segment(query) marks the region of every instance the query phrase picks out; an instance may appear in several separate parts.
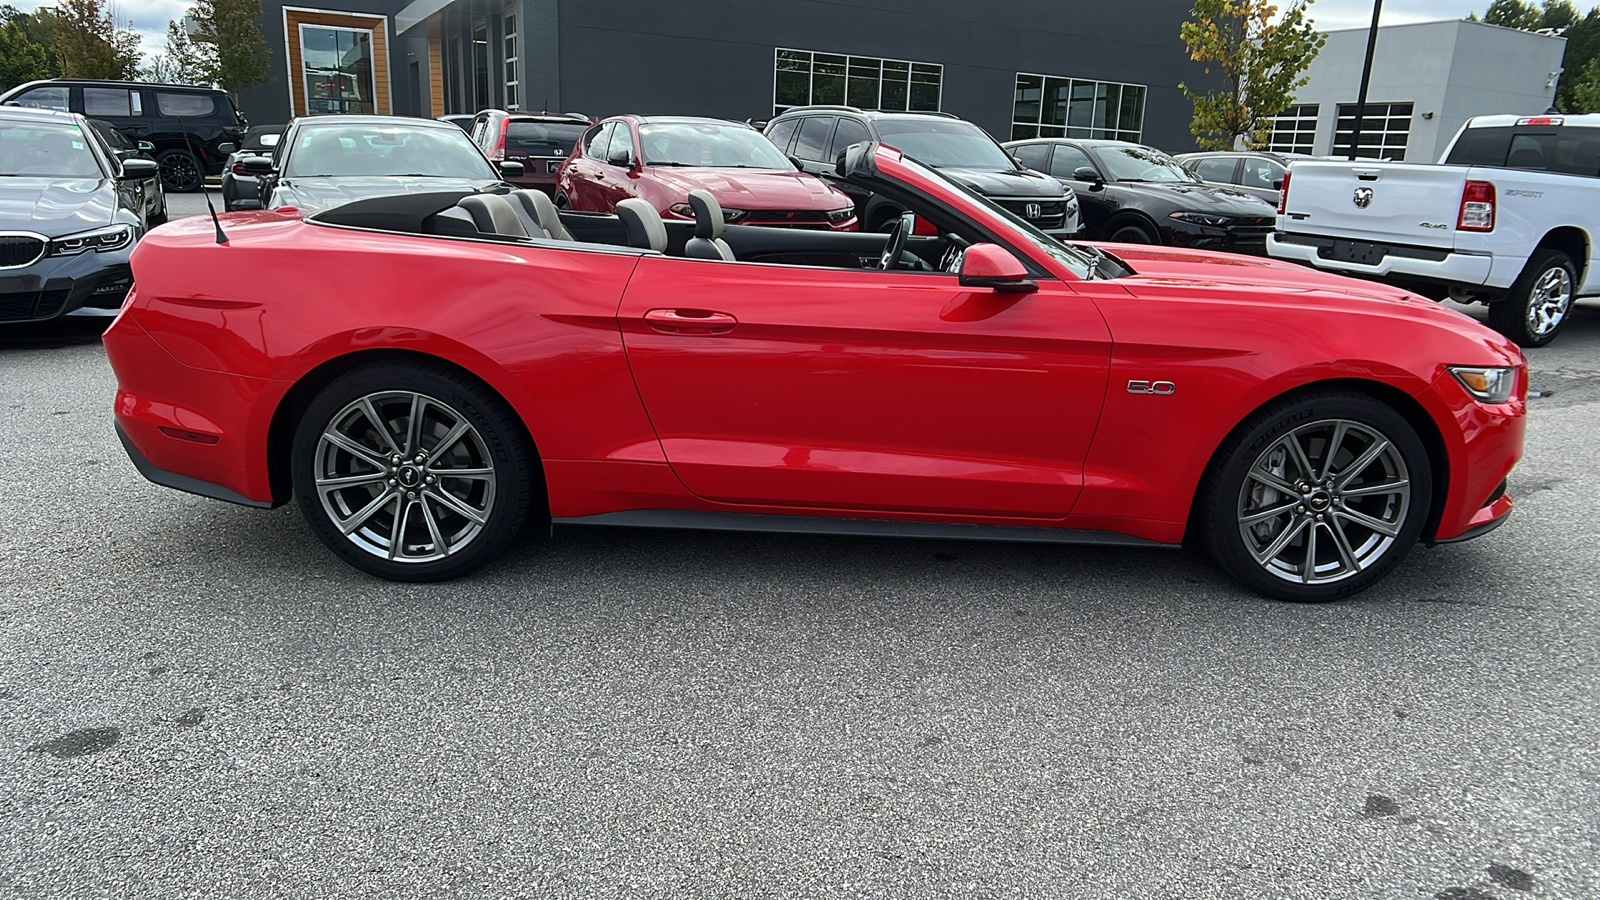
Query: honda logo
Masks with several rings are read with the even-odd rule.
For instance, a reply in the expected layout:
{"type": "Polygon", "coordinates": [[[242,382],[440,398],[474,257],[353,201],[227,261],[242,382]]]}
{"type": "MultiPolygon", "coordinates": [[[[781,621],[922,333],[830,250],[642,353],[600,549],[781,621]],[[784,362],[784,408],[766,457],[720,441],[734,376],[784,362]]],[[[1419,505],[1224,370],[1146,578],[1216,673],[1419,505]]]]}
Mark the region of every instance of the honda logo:
{"type": "Polygon", "coordinates": [[[1024,207],[1024,214],[1027,219],[1036,219],[1040,217],[1042,213],[1041,205],[1037,203],[1027,203],[1024,207]]]}
{"type": "Polygon", "coordinates": [[[1366,187],[1359,187],[1354,190],[1353,202],[1356,207],[1362,209],[1368,208],[1371,204],[1374,198],[1374,192],[1372,188],[1366,187]]]}

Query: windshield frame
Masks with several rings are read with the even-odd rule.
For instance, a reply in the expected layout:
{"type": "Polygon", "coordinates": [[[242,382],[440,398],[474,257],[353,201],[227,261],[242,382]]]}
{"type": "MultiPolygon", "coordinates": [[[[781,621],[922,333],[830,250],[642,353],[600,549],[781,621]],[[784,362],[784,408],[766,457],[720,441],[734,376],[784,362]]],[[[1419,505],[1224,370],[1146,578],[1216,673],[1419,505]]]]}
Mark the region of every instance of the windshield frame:
{"type": "Polygon", "coordinates": [[[450,178],[474,181],[501,181],[502,176],[492,163],[466,133],[456,126],[443,123],[438,127],[407,122],[373,124],[364,122],[315,122],[295,128],[293,142],[282,139],[271,150],[274,158],[286,152],[282,159],[282,177],[289,179],[298,178],[385,178],[408,177],[450,178]],[[455,174],[435,175],[410,173],[360,174],[330,174],[318,172],[298,172],[294,170],[296,158],[305,150],[304,143],[307,136],[318,131],[337,131],[348,129],[375,133],[387,130],[408,132],[414,134],[439,134],[445,142],[456,143],[451,128],[460,135],[473,157],[483,163],[482,175],[455,174]]]}

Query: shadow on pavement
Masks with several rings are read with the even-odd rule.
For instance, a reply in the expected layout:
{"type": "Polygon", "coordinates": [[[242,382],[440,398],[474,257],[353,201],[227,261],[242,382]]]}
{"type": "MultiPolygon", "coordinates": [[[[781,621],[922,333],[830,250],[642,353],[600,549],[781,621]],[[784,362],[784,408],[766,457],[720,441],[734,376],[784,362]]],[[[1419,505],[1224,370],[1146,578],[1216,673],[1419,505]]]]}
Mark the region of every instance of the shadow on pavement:
{"type": "Polygon", "coordinates": [[[82,317],[72,316],[46,322],[0,325],[0,350],[19,349],[44,349],[96,343],[113,320],[109,317],[82,317]]]}

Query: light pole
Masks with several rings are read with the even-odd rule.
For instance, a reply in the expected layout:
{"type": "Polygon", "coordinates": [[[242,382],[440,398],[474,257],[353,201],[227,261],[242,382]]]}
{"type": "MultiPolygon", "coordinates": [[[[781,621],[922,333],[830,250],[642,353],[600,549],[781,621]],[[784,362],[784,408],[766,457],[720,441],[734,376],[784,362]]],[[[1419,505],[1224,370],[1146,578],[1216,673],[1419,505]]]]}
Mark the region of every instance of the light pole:
{"type": "Polygon", "coordinates": [[[1361,77],[1356,107],[1356,113],[1348,160],[1353,161],[1357,158],[1359,145],[1362,135],[1370,78],[1382,4],[1382,0],[1374,0],[1373,12],[1367,40],[1364,64],[1361,77]]]}

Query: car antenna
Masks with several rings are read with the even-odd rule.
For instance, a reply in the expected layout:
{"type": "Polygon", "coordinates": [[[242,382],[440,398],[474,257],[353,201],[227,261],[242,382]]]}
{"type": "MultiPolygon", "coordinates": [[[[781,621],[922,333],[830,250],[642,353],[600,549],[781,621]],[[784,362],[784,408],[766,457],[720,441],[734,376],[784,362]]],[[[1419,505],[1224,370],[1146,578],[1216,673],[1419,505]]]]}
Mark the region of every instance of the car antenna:
{"type": "Polygon", "coordinates": [[[204,170],[200,163],[200,156],[196,153],[192,134],[184,132],[185,142],[197,164],[201,182],[200,187],[216,232],[216,243],[220,245],[227,245],[229,241],[223,229],[204,182],[204,170]]]}

